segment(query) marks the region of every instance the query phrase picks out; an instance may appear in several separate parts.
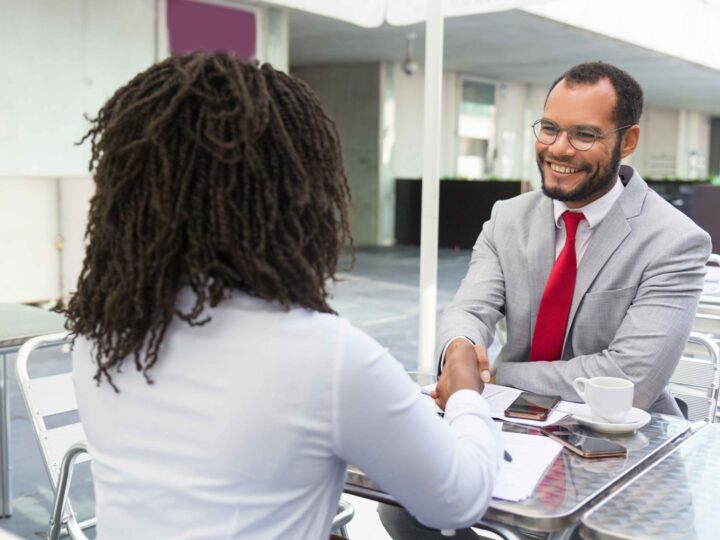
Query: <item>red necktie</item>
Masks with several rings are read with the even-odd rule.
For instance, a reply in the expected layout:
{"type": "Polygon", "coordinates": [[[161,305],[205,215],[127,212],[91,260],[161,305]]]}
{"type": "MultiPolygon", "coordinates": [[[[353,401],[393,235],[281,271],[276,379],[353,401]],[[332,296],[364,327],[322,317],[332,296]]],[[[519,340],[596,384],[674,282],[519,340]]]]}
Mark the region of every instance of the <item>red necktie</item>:
{"type": "Polygon", "coordinates": [[[562,250],[552,269],[543,293],[536,321],[531,348],[530,359],[534,361],[539,360],[553,361],[561,358],[565,333],[573,296],[577,268],[575,246],[575,238],[578,225],[585,217],[582,213],[565,211],[562,216],[566,231],[566,240],[562,250]]]}

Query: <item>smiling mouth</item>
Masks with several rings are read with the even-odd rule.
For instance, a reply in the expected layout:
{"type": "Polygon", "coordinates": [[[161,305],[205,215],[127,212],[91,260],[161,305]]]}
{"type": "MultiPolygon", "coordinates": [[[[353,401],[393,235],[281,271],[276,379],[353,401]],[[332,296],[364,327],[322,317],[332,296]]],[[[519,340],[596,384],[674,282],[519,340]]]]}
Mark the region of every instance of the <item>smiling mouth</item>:
{"type": "Polygon", "coordinates": [[[562,174],[573,174],[579,172],[581,169],[558,164],[550,162],[548,163],[552,171],[562,174]]]}

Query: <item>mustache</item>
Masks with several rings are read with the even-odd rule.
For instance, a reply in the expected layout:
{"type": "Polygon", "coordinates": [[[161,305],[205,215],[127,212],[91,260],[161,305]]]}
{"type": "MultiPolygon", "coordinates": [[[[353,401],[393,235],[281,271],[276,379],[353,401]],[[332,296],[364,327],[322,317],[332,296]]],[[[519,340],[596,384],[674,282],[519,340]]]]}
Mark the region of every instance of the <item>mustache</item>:
{"type": "Polygon", "coordinates": [[[556,163],[566,165],[573,168],[579,169],[584,171],[588,171],[589,169],[588,165],[581,164],[577,164],[573,163],[572,159],[561,157],[550,156],[547,152],[542,152],[538,154],[538,161],[543,162],[547,160],[550,160],[556,163]]]}

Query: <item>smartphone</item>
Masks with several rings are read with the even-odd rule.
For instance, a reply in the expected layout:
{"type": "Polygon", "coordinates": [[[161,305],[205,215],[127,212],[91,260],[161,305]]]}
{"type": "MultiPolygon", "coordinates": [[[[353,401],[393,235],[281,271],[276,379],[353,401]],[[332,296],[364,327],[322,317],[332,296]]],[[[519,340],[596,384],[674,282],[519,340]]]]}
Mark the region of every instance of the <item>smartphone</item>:
{"type": "Polygon", "coordinates": [[[561,398],[558,396],[545,396],[526,392],[522,392],[518,397],[504,412],[505,416],[526,419],[543,421],[546,420],[550,412],[559,402],[561,398]]]}
{"type": "Polygon", "coordinates": [[[568,449],[584,458],[625,457],[627,454],[627,449],[619,444],[605,438],[588,435],[584,429],[577,424],[553,424],[540,429],[542,433],[559,442],[568,449]]]}

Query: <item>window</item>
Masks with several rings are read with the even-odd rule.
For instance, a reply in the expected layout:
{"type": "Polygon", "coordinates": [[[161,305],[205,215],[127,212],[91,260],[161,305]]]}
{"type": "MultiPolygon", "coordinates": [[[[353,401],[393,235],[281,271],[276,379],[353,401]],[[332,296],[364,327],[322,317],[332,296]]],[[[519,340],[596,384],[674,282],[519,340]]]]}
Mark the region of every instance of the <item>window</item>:
{"type": "Polygon", "coordinates": [[[491,175],[493,168],[493,160],[495,148],[495,85],[472,78],[462,78],[461,82],[458,127],[459,144],[458,149],[457,176],[475,179],[486,178],[491,175]]]}

